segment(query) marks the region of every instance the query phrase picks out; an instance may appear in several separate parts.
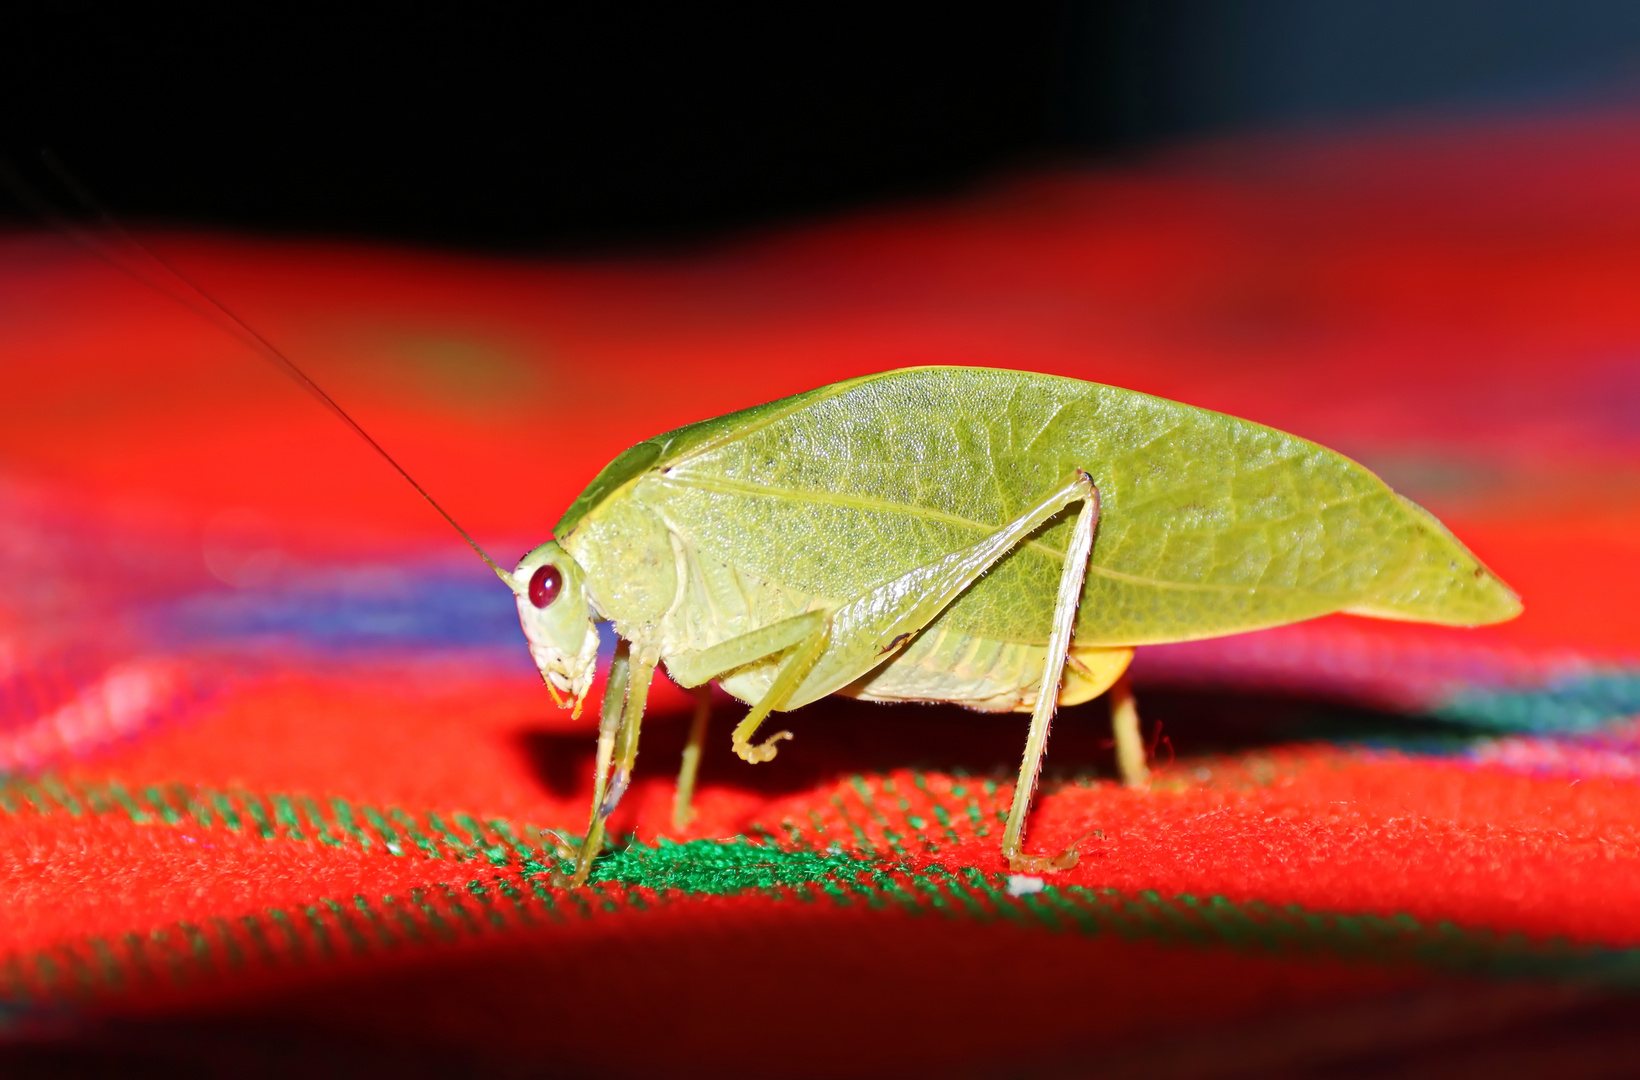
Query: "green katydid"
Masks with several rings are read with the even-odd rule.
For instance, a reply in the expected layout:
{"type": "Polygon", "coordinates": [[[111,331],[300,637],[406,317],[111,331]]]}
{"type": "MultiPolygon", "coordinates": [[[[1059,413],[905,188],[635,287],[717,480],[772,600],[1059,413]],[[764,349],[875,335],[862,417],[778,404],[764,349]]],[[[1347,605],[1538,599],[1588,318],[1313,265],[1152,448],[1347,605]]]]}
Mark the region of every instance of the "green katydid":
{"type": "MultiPolygon", "coordinates": [[[[1075,848],[1054,859],[1022,851],[1025,818],[1055,707],[1110,692],[1119,759],[1128,782],[1142,784],[1145,765],[1132,698],[1122,677],[1135,646],[1225,635],[1337,612],[1463,626],[1505,621],[1521,611],[1517,597],[1433,517],[1341,454],[1259,424],[1110,386],[1018,371],[933,366],[865,376],[671,431],[634,445],[608,465],[566,511],[549,539],[501,577],[513,589],[531,653],[554,698],[584,699],[597,665],[596,620],[611,620],[619,639],[600,715],[591,818],[564,884],[584,882],[632,773],[649,684],[658,665],[685,688],[712,682],[753,707],[732,733],[734,751],[749,763],[770,760],[788,731],[752,741],[765,717],[835,693],[873,700],[951,702],[987,711],[1030,710],[1032,721],[1001,849],[1015,871],[1041,872],[1074,864],[1075,848]]],[[[675,824],[684,824],[706,722],[702,694],[679,778],[675,824]]]]}
{"type": "Polygon", "coordinates": [[[747,762],[769,761],[786,731],[752,742],[764,718],[836,692],[870,700],[951,702],[986,711],[1031,711],[1025,751],[1001,849],[1015,871],[1041,871],[1073,865],[1075,848],[1054,859],[1022,852],[1024,822],[1055,708],[1109,693],[1119,762],[1129,784],[1143,784],[1145,767],[1135,708],[1123,676],[1135,647],[1254,630],[1335,612],[1462,626],[1501,622],[1520,613],[1519,599],[1433,517],[1354,462],[1311,442],[1250,422],[1112,386],[1012,370],[936,367],[872,374],[677,429],[631,446],[598,474],[557,523],[555,537],[527,554],[510,574],[494,563],[442,507],[313,380],[257,331],[122,229],[79,190],[127,246],[202,304],[111,257],[117,267],[207,314],[218,313],[373,447],[441,514],[514,593],[530,652],[555,700],[581,706],[597,667],[597,620],[611,620],[619,639],[602,703],[589,827],[564,884],[583,883],[632,772],[649,685],[659,664],[699,701],[680,772],[674,824],[685,825],[707,719],[707,682],[753,706],[732,733],[732,747],[747,762]]]}

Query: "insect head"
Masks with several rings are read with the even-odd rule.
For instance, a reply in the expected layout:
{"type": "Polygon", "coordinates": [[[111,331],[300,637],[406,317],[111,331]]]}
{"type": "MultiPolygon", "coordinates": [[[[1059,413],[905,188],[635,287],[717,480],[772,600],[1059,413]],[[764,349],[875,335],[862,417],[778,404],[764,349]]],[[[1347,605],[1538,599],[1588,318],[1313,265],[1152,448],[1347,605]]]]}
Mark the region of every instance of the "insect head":
{"type": "Polygon", "coordinates": [[[594,676],[599,639],[585,589],[585,578],[580,566],[554,541],[548,541],[525,555],[512,574],[512,584],[522,626],[532,657],[558,705],[567,697],[573,699],[576,716],[594,676]]]}

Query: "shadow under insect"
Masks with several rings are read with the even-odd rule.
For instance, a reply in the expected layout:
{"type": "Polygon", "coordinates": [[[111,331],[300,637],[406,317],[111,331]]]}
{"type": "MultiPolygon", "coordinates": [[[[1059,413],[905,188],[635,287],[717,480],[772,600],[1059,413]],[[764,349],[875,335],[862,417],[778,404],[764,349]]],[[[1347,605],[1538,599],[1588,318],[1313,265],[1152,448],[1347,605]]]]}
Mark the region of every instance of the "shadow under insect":
{"type": "MultiPolygon", "coordinates": [[[[953,775],[1013,779],[1029,717],[1023,714],[975,712],[948,705],[884,705],[837,697],[823,699],[786,715],[795,737],[773,761],[750,766],[731,753],[728,734],[745,706],[718,694],[700,769],[700,788],[730,788],[768,799],[794,795],[848,776],[906,769],[953,775]]],[[[1142,728],[1153,766],[1162,774],[1193,758],[1243,754],[1287,745],[1327,743],[1440,754],[1459,752],[1490,733],[1431,716],[1404,715],[1309,697],[1180,688],[1149,688],[1140,692],[1142,728]]],[[[1052,782],[1118,778],[1108,710],[1097,701],[1061,709],[1053,724],[1045,777],[1052,782]]],[[[593,767],[594,741],[590,733],[529,729],[518,736],[538,780],[552,797],[567,799],[585,797],[593,767]]],[[[646,718],[636,780],[668,780],[675,773],[690,725],[688,708],[660,709],[646,718]]]]}

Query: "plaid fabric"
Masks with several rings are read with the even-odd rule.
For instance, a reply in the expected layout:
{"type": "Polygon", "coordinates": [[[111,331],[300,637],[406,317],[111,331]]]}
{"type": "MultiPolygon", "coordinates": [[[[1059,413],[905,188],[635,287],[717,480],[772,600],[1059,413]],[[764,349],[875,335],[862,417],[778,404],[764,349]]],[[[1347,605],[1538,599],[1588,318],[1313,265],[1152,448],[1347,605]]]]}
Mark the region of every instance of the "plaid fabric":
{"type": "Polygon", "coordinates": [[[1468,632],[1337,617],[1219,641],[1142,649],[1133,671],[1160,772],[1147,794],[1118,787],[1100,703],[1062,712],[1027,845],[1054,852],[1081,836],[1082,864],[1033,891],[1011,882],[996,851],[1025,719],[828,700],[791,716],[797,738],[769,765],[744,766],[726,748],[733,702],[721,705],[688,835],[666,826],[689,699],[659,679],[637,778],[588,889],[552,890],[541,830],[585,823],[595,720],[554,711],[528,661],[509,598],[434,515],[336,421],[224,331],[53,237],[22,233],[0,243],[0,1030],[12,1068],[159,1064],[208,1072],[725,1074],[1232,1075],[1481,1063],[1499,1074],[1633,1069],[1640,1049],[1623,1022],[1640,970],[1640,224],[1640,138],[1630,116],[1384,135],[1341,142],[1220,146],[1134,169],[1037,175],[950,203],[865,215],[699,253],[582,262],[479,259],[347,244],[168,234],[152,244],[300,361],[503,562],[534,544],[600,465],[645,434],[863,372],[927,362],[1019,367],[1118,384],[1261,420],[1349,452],[1438,514],[1526,600],[1518,622],[1468,632]]]}

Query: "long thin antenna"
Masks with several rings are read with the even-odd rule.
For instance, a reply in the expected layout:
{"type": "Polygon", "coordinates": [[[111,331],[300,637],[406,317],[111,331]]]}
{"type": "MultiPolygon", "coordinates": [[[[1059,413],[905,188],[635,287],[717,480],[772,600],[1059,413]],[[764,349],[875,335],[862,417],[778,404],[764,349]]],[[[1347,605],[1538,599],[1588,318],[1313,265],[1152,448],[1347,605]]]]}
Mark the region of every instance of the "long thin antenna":
{"type": "MultiPolygon", "coordinates": [[[[465,529],[356,421],[320,386],[280,349],[223,303],[129,232],[62,163],[50,150],[41,152],[41,159],[56,178],[119,239],[229,321],[246,340],[328,409],[377,453],[444,519],[516,595],[518,588],[511,576],[490,558],[465,529]]],[[[155,287],[155,283],[116,261],[110,260],[115,266],[155,287]]],[[[70,236],[83,244],[90,242],[76,230],[70,230],[70,236]]],[[[182,300],[162,288],[166,295],[182,300]]]]}

